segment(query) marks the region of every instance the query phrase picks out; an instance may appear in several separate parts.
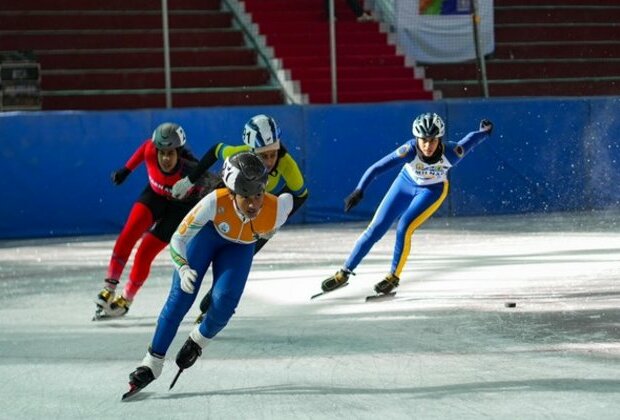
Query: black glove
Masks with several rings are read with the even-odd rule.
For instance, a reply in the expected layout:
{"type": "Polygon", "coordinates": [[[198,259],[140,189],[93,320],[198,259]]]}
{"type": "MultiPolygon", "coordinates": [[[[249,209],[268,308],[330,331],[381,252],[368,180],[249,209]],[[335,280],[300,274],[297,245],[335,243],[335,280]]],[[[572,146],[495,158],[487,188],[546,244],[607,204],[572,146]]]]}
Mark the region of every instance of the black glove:
{"type": "Polygon", "coordinates": [[[127,177],[131,172],[127,167],[124,167],[114,172],[112,172],[111,177],[112,182],[116,185],[119,185],[123,183],[127,177]]]}
{"type": "Polygon", "coordinates": [[[355,189],[350,195],[346,197],[344,201],[345,205],[344,207],[344,211],[347,212],[361,201],[363,197],[363,192],[359,189],[355,189]]]}
{"type": "Polygon", "coordinates": [[[486,119],[482,119],[480,123],[480,131],[485,131],[490,135],[491,135],[493,128],[493,124],[490,120],[486,119]]]}

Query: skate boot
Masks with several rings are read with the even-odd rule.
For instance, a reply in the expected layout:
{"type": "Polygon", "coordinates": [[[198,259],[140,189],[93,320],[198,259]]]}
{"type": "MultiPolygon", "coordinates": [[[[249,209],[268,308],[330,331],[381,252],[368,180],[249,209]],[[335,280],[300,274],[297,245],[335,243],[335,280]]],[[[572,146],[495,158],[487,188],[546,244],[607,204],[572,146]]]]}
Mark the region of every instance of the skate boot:
{"type": "Polygon", "coordinates": [[[115,296],[115,298],[110,305],[108,309],[104,309],[105,314],[110,317],[120,317],[125,315],[128,311],[132,301],[126,299],[123,295],[115,296]]]}
{"type": "Polygon", "coordinates": [[[179,369],[183,370],[191,367],[202,354],[202,348],[195,342],[190,337],[186,341],[182,347],[179,351],[176,357],[176,363],[179,369]]]}
{"type": "Polygon", "coordinates": [[[115,290],[119,280],[109,279],[105,280],[106,285],[99,293],[94,300],[96,306],[96,310],[92,321],[101,319],[104,315],[104,311],[109,310],[110,305],[114,299],[115,295],[115,290]]]}
{"type": "Polygon", "coordinates": [[[210,340],[201,334],[197,325],[192,331],[184,344],[176,356],[176,364],[180,368],[170,384],[169,391],[173,388],[181,374],[184,370],[192,366],[202,354],[202,349],[207,345],[210,340]]]}
{"type": "Polygon", "coordinates": [[[385,279],[375,285],[374,289],[377,294],[388,294],[399,285],[399,277],[391,273],[385,277],[385,279]]]}
{"type": "Polygon", "coordinates": [[[350,271],[345,269],[341,269],[332,276],[323,281],[321,287],[324,292],[329,292],[337,289],[347,284],[349,276],[354,273],[350,271]]]}
{"type": "Polygon", "coordinates": [[[204,318],[209,307],[210,307],[212,298],[212,289],[210,289],[200,302],[200,311],[201,311],[200,315],[196,318],[195,323],[196,324],[200,324],[204,318]]]}
{"type": "Polygon", "coordinates": [[[140,366],[129,375],[129,391],[122,396],[122,400],[126,400],[137,393],[144,388],[159,376],[163,369],[164,357],[153,353],[149,349],[140,366]]]}
{"type": "Polygon", "coordinates": [[[108,309],[113,300],[115,293],[116,286],[119,284],[118,280],[110,279],[105,279],[106,284],[102,290],[98,294],[94,301],[99,308],[108,309]]]}

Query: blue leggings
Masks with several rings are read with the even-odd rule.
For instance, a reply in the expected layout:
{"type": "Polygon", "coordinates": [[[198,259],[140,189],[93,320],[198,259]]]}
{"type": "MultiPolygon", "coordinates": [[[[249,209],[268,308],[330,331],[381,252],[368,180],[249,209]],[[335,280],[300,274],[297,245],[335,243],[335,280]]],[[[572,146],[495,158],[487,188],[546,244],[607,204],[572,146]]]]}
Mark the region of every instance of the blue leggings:
{"type": "Polygon", "coordinates": [[[400,217],[397,227],[395,244],[390,272],[399,277],[403,269],[410,252],[412,233],[439,208],[447,195],[449,187],[448,182],[427,186],[420,186],[414,183],[403,168],[395,180],[379,205],[369,225],[356,242],[354,247],[344,266],[353,272],[377,241],[381,239],[389,229],[395,219],[400,217]]]}
{"type": "Polygon", "coordinates": [[[160,355],[165,355],[178,330],[180,323],[193,304],[199,291],[204,276],[211,264],[213,273],[212,298],[211,304],[207,313],[199,327],[201,334],[208,338],[212,338],[225,327],[233,315],[242,295],[253,260],[254,250],[254,244],[241,244],[232,242],[221,237],[215,230],[213,225],[209,223],[188,243],[187,256],[190,267],[197,271],[194,294],[190,294],[183,292],[180,286],[180,279],[178,272],[174,270],[170,292],[166,302],[160,314],[151,346],[153,352],[160,355]]]}

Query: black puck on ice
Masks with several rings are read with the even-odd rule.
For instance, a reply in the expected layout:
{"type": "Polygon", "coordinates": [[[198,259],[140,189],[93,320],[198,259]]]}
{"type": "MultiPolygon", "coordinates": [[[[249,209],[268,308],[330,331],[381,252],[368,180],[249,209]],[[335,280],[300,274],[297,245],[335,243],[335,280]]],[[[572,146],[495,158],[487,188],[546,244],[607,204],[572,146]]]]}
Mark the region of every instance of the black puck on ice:
{"type": "Polygon", "coordinates": [[[515,308],[517,306],[516,303],[517,302],[505,302],[504,306],[508,308],[515,308]]]}

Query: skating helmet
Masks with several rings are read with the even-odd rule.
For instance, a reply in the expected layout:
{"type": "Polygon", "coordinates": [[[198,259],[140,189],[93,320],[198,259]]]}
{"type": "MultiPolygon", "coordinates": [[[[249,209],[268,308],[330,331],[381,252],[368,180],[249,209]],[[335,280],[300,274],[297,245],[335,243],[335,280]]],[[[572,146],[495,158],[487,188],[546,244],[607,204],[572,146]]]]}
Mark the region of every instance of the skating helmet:
{"type": "Polygon", "coordinates": [[[425,113],[418,116],[414,121],[412,125],[412,132],[415,138],[440,138],[444,136],[445,132],[445,125],[441,117],[435,113],[425,113]]]}
{"type": "Polygon", "coordinates": [[[166,122],[158,126],[153,133],[152,140],[158,150],[169,150],[178,148],[184,146],[186,142],[186,136],[182,127],[178,124],[166,122]]]}
{"type": "Polygon", "coordinates": [[[264,192],[268,176],[266,168],[260,158],[255,154],[251,152],[242,152],[226,159],[223,166],[222,179],[227,188],[236,194],[246,197],[258,194],[264,192]]]}
{"type": "Polygon", "coordinates": [[[245,124],[243,134],[243,142],[251,148],[255,153],[261,153],[270,150],[276,150],[280,148],[280,129],[273,118],[263,114],[260,114],[253,117],[245,124]]]}

